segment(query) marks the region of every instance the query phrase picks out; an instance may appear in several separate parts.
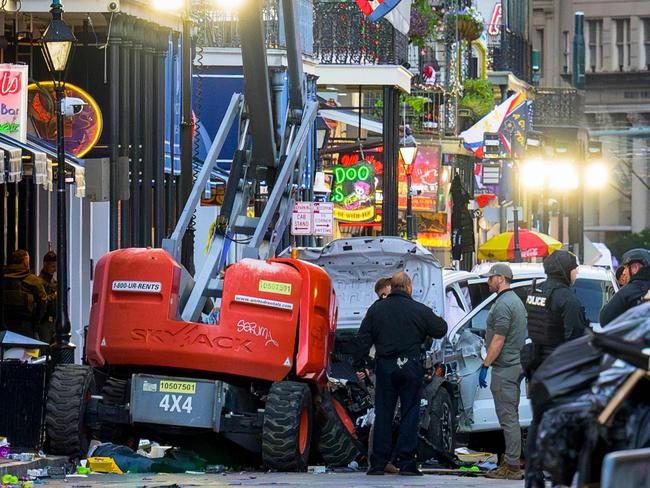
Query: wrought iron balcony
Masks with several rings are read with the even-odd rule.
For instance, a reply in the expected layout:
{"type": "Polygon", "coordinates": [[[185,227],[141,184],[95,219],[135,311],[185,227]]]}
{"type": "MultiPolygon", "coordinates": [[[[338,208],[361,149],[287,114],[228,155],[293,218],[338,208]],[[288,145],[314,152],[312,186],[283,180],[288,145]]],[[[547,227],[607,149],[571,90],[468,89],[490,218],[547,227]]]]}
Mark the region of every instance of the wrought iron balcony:
{"type": "Polygon", "coordinates": [[[414,88],[411,92],[404,100],[404,105],[400,108],[407,123],[416,135],[423,136],[440,134],[444,132],[444,124],[445,96],[442,91],[437,91],[414,88]]]}
{"type": "Polygon", "coordinates": [[[523,36],[502,27],[501,34],[491,41],[488,47],[492,71],[509,71],[522,80],[530,83],[532,74],[531,67],[531,55],[532,57],[531,45],[523,36]]]}
{"type": "Polygon", "coordinates": [[[314,56],[322,64],[383,64],[400,65],[406,63],[408,56],[407,52],[408,42],[407,37],[396,30],[384,18],[378,22],[368,22],[359,8],[354,1],[329,1],[317,0],[314,7],[316,21],[313,28],[314,38],[314,56]]]}
{"type": "Polygon", "coordinates": [[[535,95],[533,115],[533,126],[537,128],[567,127],[576,128],[584,126],[584,94],[574,89],[554,88],[536,88],[535,95]]]}
{"type": "MultiPolygon", "coordinates": [[[[235,15],[224,11],[217,10],[205,12],[205,15],[198,15],[199,34],[205,46],[216,47],[237,48],[241,47],[240,38],[239,18],[235,15]]],[[[262,12],[266,41],[266,47],[272,49],[281,49],[286,47],[286,42],[283,25],[283,13],[278,0],[264,0],[262,6],[262,12]]],[[[298,0],[297,3],[299,24],[298,28],[304,54],[311,55],[313,51],[313,34],[312,27],[314,16],[312,0],[298,0]]]]}

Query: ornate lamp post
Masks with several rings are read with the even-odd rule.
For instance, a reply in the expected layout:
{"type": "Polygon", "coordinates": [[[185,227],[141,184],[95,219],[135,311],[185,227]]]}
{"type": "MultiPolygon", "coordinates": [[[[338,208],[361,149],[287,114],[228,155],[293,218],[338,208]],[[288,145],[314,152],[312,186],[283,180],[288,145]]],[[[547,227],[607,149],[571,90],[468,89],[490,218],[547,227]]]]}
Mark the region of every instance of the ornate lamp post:
{"type": "Polygon", "coordinates": [[[52,347],[52,354],[55,364],[69,364],[74,362],[74,345],[70,344],[71,328],[68,312],[67,222],[65,174],[64,117],[65,82],[76,39],[72,32],[62,18],[63,6],[59,0],[53,0],[50,11],[52,19],[40,41],[42,52],[52,79],[56,98],[57,140],[57,275],[57,287],[56,338],[55,343],[52,347]]]}
{"type": "Polygon", "coordinates": [[[417,230],[415,224],[415,217],[412,211],[412,173],[413,163],[416,157],[418,148],[414,142],[406,142],[399,150],[400,156],[403,162],[404,168],[407,178],[407,202],[406,219],[407,239],[410,240],[417,238],[417,230]]]}

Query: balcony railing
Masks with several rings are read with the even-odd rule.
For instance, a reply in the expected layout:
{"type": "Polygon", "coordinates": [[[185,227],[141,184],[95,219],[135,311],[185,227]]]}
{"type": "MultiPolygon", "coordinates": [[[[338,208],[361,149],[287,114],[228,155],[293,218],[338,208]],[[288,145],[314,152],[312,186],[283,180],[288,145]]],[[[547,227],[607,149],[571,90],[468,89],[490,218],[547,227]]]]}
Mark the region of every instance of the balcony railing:
{"type": "Polygon", "coordinates": [[[531,44],[524,38],[520,35],[506,29],[502,28],[501,33],[495,40],[490,42],[489,49],[489,56],[492,64],[491,71],[509,71],[522,80],[531,83],[531,44]]]}
{"type": "Polygon", "coordinates": [[[377,22],[368,22],[359,8],[354,1],[337,2],[317,0],[315,6],[314,40],[314,56],[322,64],[384,64],[399,65],[407,62],[408,55],[407,51],[408,43],[407,37],[394,29],[390,23],[384,19],[377,22]]]}
{"type": "Polygon", "coordinates": [[[533,117],[533,125],[535,128],[540,127],[570,127],[575,128],[584,126],[584,95],[574,89],[552,88],[536,88],[535,95],[533,117]]]}
{"type": "Polygon", "coordinates": [[[411,93],[406,99],[404,107],[400,107],[400,111],[405,117],[407,123],[416,135],[422,136],[439,134],[444,132],[444,120],[445,96],[442,91],[421,90],[417,89],[412,89],[411,93]]]}
{"type": "MultiPolygon", "coordinates": [[[[206,46],[238,48],[241,46],[241,36],[238,17],[231,13],[217,10],[206,12],[206,22],[199,22],[199,32],[203,37],[203,41],[206,46]]],[[[286,44],[283,23],[283,13],[278,0],[264,0],[262,7],[262,14],[265,31],[266,47],[272,49],[285,48],[286,44]]],[[[313,34],[312,27],[314,15],[312,0],[297,0],[299,24],[298,28],[302,45],[303,54],[309,55],[313,54],[313,34]]]]}

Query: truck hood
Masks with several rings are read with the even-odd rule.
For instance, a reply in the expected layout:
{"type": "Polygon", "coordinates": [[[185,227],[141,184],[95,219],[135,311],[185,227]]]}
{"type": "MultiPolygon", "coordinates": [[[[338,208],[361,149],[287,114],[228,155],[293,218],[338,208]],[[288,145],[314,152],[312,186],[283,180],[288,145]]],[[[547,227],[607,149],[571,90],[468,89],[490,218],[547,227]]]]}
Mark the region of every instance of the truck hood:
{"type": "Polygon", "coordinates": [[[327,272],[333,281],[338,303],[338,330],[357,330],[368,308],[377,298],[374,292],[374,283],[381,277],[388,277],[399,271],[406,271],[413,280],[413,298],[432,308],[437,315],[444,316],[444,292],[442,267],[435,257],[421,245],[395,237],[378,237],[372,238],[361,237],[334,240],[322,248],[303,248],[298,250],[298,258],[320,266],[327,272]]]}

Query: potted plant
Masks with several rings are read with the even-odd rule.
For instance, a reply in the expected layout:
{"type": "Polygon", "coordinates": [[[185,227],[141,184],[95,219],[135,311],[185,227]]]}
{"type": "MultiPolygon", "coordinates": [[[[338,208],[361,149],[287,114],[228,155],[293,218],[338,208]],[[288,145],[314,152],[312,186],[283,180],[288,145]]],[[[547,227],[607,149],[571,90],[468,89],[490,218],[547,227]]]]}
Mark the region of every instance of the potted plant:
{"type": "Polygon", "coordinates": [[[495,107],[495,101],[492,84],[488,80],[474,79],[468,79],[463,84],[463,95],[459,102],[459,108],[470,110],[475,117],[471,117],[473,122],[480,119],[489,113],[495,107]]]}
{"type": "Polygon", "coordinates": [[[466,7],[461,9],[447,11],[444,15],[443,20],[449,35],[453,37],[457,29],[459,37],[464,40],[471,42],[479,38],[484,29],[484,21],[479,11],[474,7],[466,7]]]}

